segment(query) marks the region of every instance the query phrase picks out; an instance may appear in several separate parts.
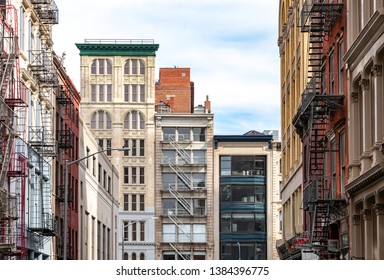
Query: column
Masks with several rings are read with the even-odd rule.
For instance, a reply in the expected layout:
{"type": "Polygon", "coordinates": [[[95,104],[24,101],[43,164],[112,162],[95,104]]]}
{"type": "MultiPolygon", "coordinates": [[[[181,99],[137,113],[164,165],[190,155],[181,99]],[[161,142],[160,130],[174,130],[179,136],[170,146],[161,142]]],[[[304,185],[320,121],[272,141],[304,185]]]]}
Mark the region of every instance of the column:
{"type": "Polygon", "coordinates": [[[374,96],[375,103],[373,108],[374,112],[375,120],[373,130],[374,130],[373,149],[373,165],[379,163],[383,158],[382,154],[380,150],[383,139],[383,129],[382,127],[384,122],[383,115],[383,95],[382,70],[382,66],[378,64],[374,64],[371,70],[373,76],[374,92],[371,93],[375,95],[374,96]]]}
{"type": "Polygon", "coordinates": [[[362,248],[362,243],[361,245],[362,240],[361,233],[361,216],[359,215],[353,215],[352,220],[353,223],[352,234],[350,237],[351,241],[350,243],[351,249],[351,257],[359,258],[363,257],[362,248]]]}
{"type": "Polygon", "coordinates": [[[377,239],[377,250],[378,254],[377,255],[377,259],[382,260],[384,259],[384,233],[383,235],[384,229],[384,203],[378,204],[379,203],[375,204],[375,211],[377,223],[377,229],[376,227],[377,235],[376,233],[377,239]]]}
{"type": "Polygon", "coordinates": [[[361,156],[361,174],[367,171],[371,166],[371,162],[370,155],[371,157],[372,135],[372,129],[371,112],[372,108],[371,99],[371,94],[369,88],[369,79],[361,79],[359,82],[362,92],[362,118],[363,126],[359,133],[363,133],[363,153],[361,156]]]}
{"type": "Polygon", "coordinates": [[[364,223],[364,256],[365,260],[372,260],[373,247],[372,236],[373,236],[372,231],[372,213],[371,209],[362,209],[361,212],[364,223]]]}
{"type": "Polygon", "coordinates": [[[348,134],[349,140],[349,151],[350,156],[349,165],[350,175],[349,182],[358,177],[360,173],[360,159],[359,161],[360,154],[359,149],[360,143],[359,114],[358,92],[352,92],[350,96],[350,100],[351,100],[350,104],[349,115],[350,122],[349,127],[349,136],[348,134]]]}

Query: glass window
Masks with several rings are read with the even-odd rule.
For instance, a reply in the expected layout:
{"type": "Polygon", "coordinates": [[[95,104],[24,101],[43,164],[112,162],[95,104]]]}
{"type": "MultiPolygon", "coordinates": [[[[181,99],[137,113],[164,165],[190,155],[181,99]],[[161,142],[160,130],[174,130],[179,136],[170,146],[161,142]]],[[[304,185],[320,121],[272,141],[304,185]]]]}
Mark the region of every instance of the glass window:
{"type": "Polygon", "coordinates": [[[185,141],[189,141],[191,140],[190,133],[190,128],[180,127],[182,128],[178,128],[178,141],[182,142],[185,141]]]}
{"type": "Polygon", "coordinates": [[[176,174],[174,173],[163,173],[162,176],[162,180],[163,190],[168,190],[170,185],[175,186],[176,184],[176,174]]]}
{"type": "Polygon", "coordinates": [[[172,161],[174,164],[176,157],[176,151],[174,150],[163,150],[163,163],[166,164],[170,164],[172,161]]]}
{"type": "Polygon", "coordinates": [[[192,129],[193,135],[193,141],[196,141],[205,142],[205,128],[194,128],[192,129]]]}
{"type": "Polygon", "coordinates": [[[166,141],[175,140],[176,128],[172,127],[164,127],[163,130],[163,141],[166,141]]]}
{"type": "Polygon", "coordinates": [[[231,174],[231,157],[229,156],[221,156],[220,159],[220,171],[221,176],[230,176],[231,174]]]}
{"type": "Polygon", "coordinates": [[[204,224],[193,224],[193,242],[206,242],[206,225],[204,224]]]}
{"type": "Polygon", "coordinates": [[[175,225],[169,224],[163,224],[163,242],[175,242],[176,240],[176,231],[175,225]]]}
{"type": "Polygon", "coordinates": [[[206,162],[206,154],[205,150],[193,150],[193,163],[196,164],[205,164],[206,162]]]}

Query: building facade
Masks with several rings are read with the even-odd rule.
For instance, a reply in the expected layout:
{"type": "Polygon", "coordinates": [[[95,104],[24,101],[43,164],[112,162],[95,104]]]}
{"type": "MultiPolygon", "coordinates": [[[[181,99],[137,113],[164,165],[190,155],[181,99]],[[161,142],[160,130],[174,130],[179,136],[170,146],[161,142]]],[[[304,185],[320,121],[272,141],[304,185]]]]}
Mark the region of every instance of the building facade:
{"type": "Polygon", "coordinates": [[[157,219],[155,235],[156,247],[156,260],[210,260],[214,259],[213,176],[213,115],[210,111],[210,102],[206,101],[205,106],[196,108],[192,113],[172,113],[170,107],[162,103],[157,106],[157,112],[155,116],[156,131],[155,152],[155,214],[157,219]]]}
{"type": "Polygon", "coordinates": [[[341,1],[305,1],[301,12],[302,22],[300,28],[302,32],[307,32],[309,37],[308,60],[308,82],[302,96],[300,105],[293,120],[293,124],[303,144],[303,185],[304,235],[297,238],[293,246],[306,251],[305,257],[312,254],[320,259],[348,259],[348,228],[346,206],[347,204],[344,185],[348,178],[348,156],[346,151],[348,146],[347,107],[347,101],[344,97],[346,92],[346,73],[343,58],[346,49],[344,43],[347,37],[346,26],[346,5],[341,1]]]}
{"type": "Polygon", "coordinates": [[[156,104],[163,102],[167,104],[170,108],[171,112],[178,113],[188,113],[193,112],[194,108],[194,83],[190,79],[190,68],[183,68],[176,67],[172,68],[159,68],[159,79],[156,83],[155,88],[155,100],[156,104]]]}
{"type": "Polygon", "coordinates": [[[83,158],[91,155],[78,163],[79,172],[79,194],[78,213],[79,217],[78,244],[78,259],[85,260],[115,260],[120,258],[118,255],[118,229],[117,225],[119,210],[119,178],[118,171],[104,152],[98,153],[101,149],[89,129],[80,121],[80,135],[79,157],[83,158]]]}
{"type": "Polygon", "coordinates": [[[304,91],[307,79],[308,39],[308,34],[300,31],[301,19],[301,14],[303,7],[304,0],[281,0],[279,3],[279,20],[278,25],[279,31],[278,44],[280,55],[281,129],[281,133],[282,137],[281,141],[282,149],[281,155],[282,173],[281,195],[282,199],[282,210],[283,236],[276,244],[281,258],[285,259],[287,258],[292,259],[301,258],[301,250],[291,250],[291,244],[295,242],[296,236],[302,235],[303,231],[303,215],[302,211],[303,181],[302,148],[300,137],[296,134],[295,129],[292,123],[301,101],[301,95],[304,91]]]}
{"type": "Polygon", "coordinates": [[[242,135],[214,135],[214,155],[215,169],[214,173],[215,199],[215,221],[217,221],[215,228],[215,251],[216,259],[227,260],[266,260],[278,259],[276,248],[276,240],[281,238],[281,229],[279,219],[279,212],[281,205],[280,194],[281,172],[279,167],[281,148],[280,142],[275,142],[272,136],[268,135],[251,133],[242,135]]]}
{"type": "Polygon", "coordinates": [[[346,1],[348,6],[347,25],[348,34],[347,45],[347,52],[344,59],[347,66],[349,91],[346,97],[348,101],[349,133],[349,178],[348,183],[345,187],[349,200],[350,259],[384,259],[384,203],[384,181],[383,156],[384,150],[383,146],[384,134],[383,128],[384,118],[383,79],[382,70],[384,59],[384,1],[346,1]]]}
{"type": "Polygon", "coordinates": [[[1,41],[2,51],[5,55],[1,60],[2,67],[1,102],[1,171],[0,175],[1,195],[0,210],[3,216],[8,216],[1,225],[1,239],[0,259],[55,259],[58,255],[57,241],[51,237],[60,235],[60,213],[56,212],[56,200],[55,179],[58,150],[56,135],[55,108],[59,82],[57,70],[54,65],[54,55],[52,49],[52,26],[58,23],[58,10],[54,1],[1,1],[1,41]]]}
{"type": "Polygon", "coordinates": [[[116,151],[110,151],[106,154],[111,157],[112,163],[118,167],[119,179],[119,204],[120,202],[118,228],[120,233],[118,237],[119,248],[118,259],[154,259],[154,219],[154,173],[153,162],[155,134],[154,124],[155,106],[155,56],[159,46],[151,40],[85,40],[85,42],[76,44],[80,52],[81,64],[81,114],[86,124],[102,149],[128,147],[129,151],[123,153],[116,151]]]}

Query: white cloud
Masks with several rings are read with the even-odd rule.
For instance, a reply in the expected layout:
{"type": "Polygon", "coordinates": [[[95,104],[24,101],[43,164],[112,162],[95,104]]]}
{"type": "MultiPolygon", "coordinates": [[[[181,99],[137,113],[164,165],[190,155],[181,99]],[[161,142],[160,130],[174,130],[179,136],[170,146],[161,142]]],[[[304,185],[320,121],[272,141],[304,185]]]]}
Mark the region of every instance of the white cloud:
{"type": "Polygon", "coordinates": [[[55,0],[59,10],[59,24],[53,27],[54,41],[54,49],[59,55],[64,51],[68,52],[65,67],[78,89],[80,85],[80,58],[75,43],[81,43],[86,39],[154,39],[160,46],[156,57],[157,75],[159,67],[173,67],[174,65],[191,68],[191,78],[195,85],[195,104],[202,104],[208,94],[215,114],[215,127],[230,134],[243,133],[250,130],[279,129],[280,116],[278,109],[280,105],[279,90],[279,61],[277,44],[278,0],[195,0],[191,1],[173,0],[143,0],[137,1],[115,0],[109,1],[93,0],[55,0]],[[241,125],[229,125],[240,121],[236,115],[240,112],[248,115],[241,125]],[[225,116],[234,117],[232,121],[225,116]]]}

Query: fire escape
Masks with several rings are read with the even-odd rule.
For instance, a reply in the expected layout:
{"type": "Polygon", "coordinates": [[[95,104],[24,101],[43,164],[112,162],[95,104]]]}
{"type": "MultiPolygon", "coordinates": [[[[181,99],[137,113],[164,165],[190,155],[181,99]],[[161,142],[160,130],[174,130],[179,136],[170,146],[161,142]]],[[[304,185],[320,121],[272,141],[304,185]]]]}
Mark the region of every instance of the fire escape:
{"type": "Polygon", "coordinates": [[[331,28],[340,15],[343,7],[343,3],[326,3],[320,0],[306,0],[301,11],[301,32],[309,32],[308,83],[302,95],[301,103],[293,120],[293,124],[304,145],[303,154],[304,177],[303,202],[303,207],[309,219],[309,228],[306,229],[308,233],[304,238],[306,246],[318,252],[327,251],[329,247],[329,239],[330,225],[333,219],[339,212],[344,201],[337,198],[331,190],[325,174],[325,158],[327,153],[333,153],[339,151],[327,149],[327,133],[330,129],[330,120],[332,113],[342,108],[344,95],[337,95],[327,92],[325,85],[327,81],[324,68],[323,43],[331,28]]]}
{"type": "MultiPolygon", "coordinates": [[[[53,111],[53,100],[54,92],[57,88],[58,82],[57,74],[53,65],[53,61],[52,52],[47,45],[42,39],[42,43],[29,50],[29,60],[28,69],[37,83],[38,89],[36,97],[33,102],[35,119],[28,128],[28,141],[29,147],[28,151],[29,175],[29,190],[28,194],[29,204],[29,221],[28,225],[29,233],[29,247],[36,251],[42,249],[45,243],[51,240],[52,237],[56,235],[56,224],[52,209],[52,158],[57,156],[57,142],[54,136],[53,111]]],[[[51,25],[58,23],[58,10],[53,0],[32,0],[31,2],[41,24],[41,28],[47,33],[51,33],[51,25]]]]}
{"type": "Polygon", "coordinates": [[[26,109],[28,105],[27,94],[27,90],[20,79],[18,37],[18,22],[17,11],[13,5],[0,5],[0,46],[1,50],[0,59],[0,157],[0,259],[26,259],[27,253],[25,223],[25,200],[26,192],[25,188],[26,180],[27,160],[25,139],[26,125],[25,121],[26,117],[26,109]]]}
{"type": "Polygon", "coordinates": [[[183,141],[183,139],[179,137],[178,142],[174,137],[170,137],[169,140],[170,147],[175,150],[175,160],[170,159],[168,163],[170,168],[176,175],[178,183],[176,184],[169,184],[168,191],[177,202],[177,209],[167,209],[167,217],[176,225],[176,242],[168,243],[182,260],[191,260],[190,252],[186,252],[185,247],[190,246],[187,248],[193,248],[193,236],[192,232],[194,217],[205,215],[205,209],[196,204],[194,198],[196,193],[201,193],[206,188],[197,186],[193,183],[192,176],[187,173],[200,164],[193,161],[190,151],[185,150],[186,145],[190,145],[191,141],[183,141]]]}
{"type": "MultiPolygon", "coordinates": [[[[75,146],[75,137],[72,129],[73,119],[75,118],[74,113],[74,94],[72,89],[66,85],[60,85],[58,89],[57,99],[56,97],[58,115],[61,119],[57,128],[57,134],[59,154],[60,161],[64,165],[66,160],[71,161],[74,159],[72,157],[75,146]]],[[[67,215],[68,224],[70,224],[71,218],[70,212],[66,213],[64,212],[65,192],[65,175],[63,172],[60,177],[56,192],[56,200],[60,203],[61,211],[61,217],[63,218],[67,215]]],[[[57,241],[57,250],[59,259],[63,257],[64,249],[64,242],[63,238],[64,234],[64,229],[61,225],[57,241]]],[[[70,234],[67,234],[67,255],[70,259],[73,254],[73,248],[71,247],[70,234]]],[[[73,203],[73,189],[69,186],[67,203],[73,203]]],[[[59,223],[63,226],[63,220],[59,223]]]]}

